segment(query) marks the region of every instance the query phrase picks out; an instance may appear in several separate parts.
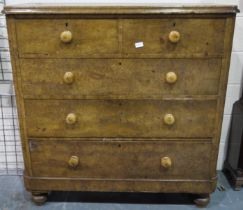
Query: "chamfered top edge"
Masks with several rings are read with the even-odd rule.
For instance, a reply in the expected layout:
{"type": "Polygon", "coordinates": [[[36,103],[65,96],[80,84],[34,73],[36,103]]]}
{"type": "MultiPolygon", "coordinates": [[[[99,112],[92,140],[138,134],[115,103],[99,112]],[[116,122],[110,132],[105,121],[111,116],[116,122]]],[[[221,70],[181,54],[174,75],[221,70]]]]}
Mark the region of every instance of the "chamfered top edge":
{"type": "Polygon", "coordinates": [[[8,5],[4,7],[3,13],[8,14],[216,14],[235,13],[239,12],[238,6],[234,5],[206,4],[165,4],[159,3],[135,4],[117,4],[113,3],[101,4],[90,4],[30,4],[12,5],[8,5]]]}

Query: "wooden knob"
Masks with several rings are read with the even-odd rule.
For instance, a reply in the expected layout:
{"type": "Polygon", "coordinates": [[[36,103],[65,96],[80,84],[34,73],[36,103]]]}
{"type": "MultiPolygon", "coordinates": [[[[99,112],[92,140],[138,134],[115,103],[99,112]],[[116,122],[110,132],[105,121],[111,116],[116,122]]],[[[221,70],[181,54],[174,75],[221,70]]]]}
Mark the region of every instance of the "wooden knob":
{"type": "Polygon", "coordinates": [[[79,157],[75,156],[71,156],[71,157],[68,162],[69,166],[74,169],[76,169],[79,164],[79,157]]]}
{"type": "Polygon", "coordinates": [[[175,72],[168,72],[166,75],[166,82],[172,84],[176,82],[177,80],[177,76],[175,72]]]}
{"type": "Polygon", "coordinates": [[[67,115],[66,119],[66,123],[72,125],[70,124],[75,124],[77,120],[77,118],[75,114],[73,113],[71,113],[67,115]]]}
{"type": "Polygon", "coordinates": [[[71,72],[66,72],[63,77],[63,81],[67,84],[72,84],[74,80],[74,74],[71,72]]]}
{"type": "Polygon", "coordinates": [[[67,43],[71,42],[72,40],[72,33],[69,31],[64,31],[60,34],[60,38],[62,42],[67,43]]]}
{"type": "Polygon", "coordinates": [[[171,114],[166,114],[164,117],[164,123],[168,125],[173,125],[175,123],[175,119],[173,115],[171,114]]]}
{"type": "Polygon", "coordinates": [[[161,166],[166,169],[170,169],[172,166],[172,162],[171,158],[167,157],[163,157],[162,159],[161,157],[161,166]]]}
{"type": "Polygon", "coordinates": [[[179,42],[180,38],[180,33],[177,31],[171,31],[169,34],[169,39],[171,43],[175,43],[179,42]]]}

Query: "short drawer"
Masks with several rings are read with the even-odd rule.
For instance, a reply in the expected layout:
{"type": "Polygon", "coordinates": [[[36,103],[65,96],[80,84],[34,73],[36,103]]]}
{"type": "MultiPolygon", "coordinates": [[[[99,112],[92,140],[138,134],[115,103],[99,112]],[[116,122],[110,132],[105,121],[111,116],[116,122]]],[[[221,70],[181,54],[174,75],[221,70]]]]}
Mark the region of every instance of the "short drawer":
{"type": "Polygon", "coordinates": [[[123,22],[123,52],[126,54],[139,55],[150,54],[151,56],[160,54],[161,57],[196,57],[219,56],[223,54],[224,48],[225,23],[225,19],[208,19],[196,18],[192,19],[188,18],[173,18],[169,19],[163,18],[165,19],[131,19],[123,22]],[[134,44],[143,42],[143,47],[140,47],[140,43],[137,48],[134,44]]]}
{"type": "Polygon", "coordinates": [[[24,19],[16,21],[16,28],[19,57],[68,57],[92,56],[102,57],[103,54],[111,55],[118,53],[118,21],[114,19],[49,19],[24,19]]]}
{"type": "Polygon", "coordinates": [[[25,110],[28,136],[33,137],[181,137],[212,137],[214,133],[216,110],[216,100],[199,101],[187,100],[164,100],[166,101],[158,100],[25,100],[25,110]]]}
{"type": "Polygon", "coordinates": [[[167,141],[150,142],[146,141],[67,141],[59,140],[55,141],[35,140],[30,140],[30,155],[31,159],[33,176],[44,177],[74,177],[88,179],[138,179],[166,179],[170,180],[177,179],[185,179],[208,180],[210,171],[211,145],[210,143],[185,142],[167,141]]]}
{"type": "Polygon", "coordinates": [[[162,98],[162,96],[170,95],[174,96],[183,95],[217,95],[219,83],[221,64],[221,59],[81,59],[72,59],[68,60],[64,59],[21,59],[20,62],[23,94],[25,98],[70,99],[84,99],[89,98],[94,99],[121,98],[129,99],[162,98]]]}

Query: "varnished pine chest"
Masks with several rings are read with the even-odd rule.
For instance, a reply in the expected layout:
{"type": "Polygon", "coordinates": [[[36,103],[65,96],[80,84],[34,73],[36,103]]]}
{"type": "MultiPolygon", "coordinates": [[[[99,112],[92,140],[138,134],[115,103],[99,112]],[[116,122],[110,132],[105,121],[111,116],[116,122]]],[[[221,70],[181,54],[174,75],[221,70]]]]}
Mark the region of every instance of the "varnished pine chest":
{"type": "Polygon", "coordinates": [[[202,195],[194,201],[199,205],[205,205],[209,200],[209,193],[214,191],[217,179],[216,168],[219,142],[233,35],[236,7],[232,6],[170,6],[130,7],[66,5],[22,5],[5,7],[19,117],[25,165],[24,177],[26,189],[32,192],[34,201],[38,203],[45,202],[48,191],[97,191],[120,192],[169,192],[192,193],[202,195]]]}

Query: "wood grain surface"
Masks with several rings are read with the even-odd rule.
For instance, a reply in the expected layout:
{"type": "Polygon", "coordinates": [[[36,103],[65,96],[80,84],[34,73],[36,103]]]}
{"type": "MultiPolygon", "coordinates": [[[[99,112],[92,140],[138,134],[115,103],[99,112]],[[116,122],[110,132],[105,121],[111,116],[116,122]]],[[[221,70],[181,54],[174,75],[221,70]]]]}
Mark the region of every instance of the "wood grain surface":
{"type": "Polygon", "coordinates": [[[223,53],[223,47],[222,43],[224,38],[225,28],[225,19],[208,19],[204,18],[188,19],[181,18],[182,19],[163,19],[78,19],[21,19],[16,22],[16,27],[19,57],[75,58],[84,57],[90,58],[95,57],[115,58],[120,57],[205,57],[211,56],[220,57],[223,53]],[[60,34],[67,29],[72,32],[73,37],[71,43],[63,43],[60,39],[60,34]],[[171,31],[176,30],[180,32],[181,38],[178,43],[171,43],[168,38],[171,31]],[[137,49],[134,45],[138,42],[143,42],[143,47],[137,49]]]}
{"type": "Polygon", "coordinates": [[[208,95],[218,95],[219,76],[221,69],[221,59],[81,59],[41,59],[21,59],[20,61],[23,93],[25,98],[38,99],[103,99],[117,99],[121,98],[126,99],[144,99],[155,98],[160,99],[163,97],[181,97],[186,96],[195,97],[199,95],[203,98],[208,95]],[[173,84],[166,83],[166,74],[173,71],[177,76],[177,81],[173,84]],[[66,72],[71,72],[74,78],[72,84],[66,84],[63,78],[66,72]]]}
{"type": "Polygon", "coordinates": [[[216,100],[202,101],[190,101],[172,100],[168,101],[156,100],[25,100],[26,114],[26,120],[28,136],[33,137],[182,137],[212,137],[213,135],[215,120],[216,100]],[[175,119],[175,123],[170,126],[166,125],[163,120],[164,116],[169,113],[174,115],[175,119]],[[72,125],[67,124],[65,118],[70,113],[74,113],[77,117],[77,122],[72,125]]]}
{"type": "Polygon", "coordinates": [[[183,179],[206,180],[210,178],[209,169],[210,155],[211,147],[209,142],[197,142],[165,141],[151,142],[140,139],[140,141],[98,141],[64,141],[60,140],[52,141],[47,141],[43,140],[39,141],[31,140],[31,155],[33,172],[34,176],[51,177],[57,177],[74,178],[74,177],[90,179],[101,179],[105,180],[114,179],[143,179],[147,180],[154,179],[166,179],[170,180],[183,179]],[[164,157],[170,157],[172,161],[172,167],[169,169],[164,169],[161,165],[160,160],[164,157]],[[68,162],[71,156],[77,156],[80,160],[77,169],[70,168],[68,162]]]}

